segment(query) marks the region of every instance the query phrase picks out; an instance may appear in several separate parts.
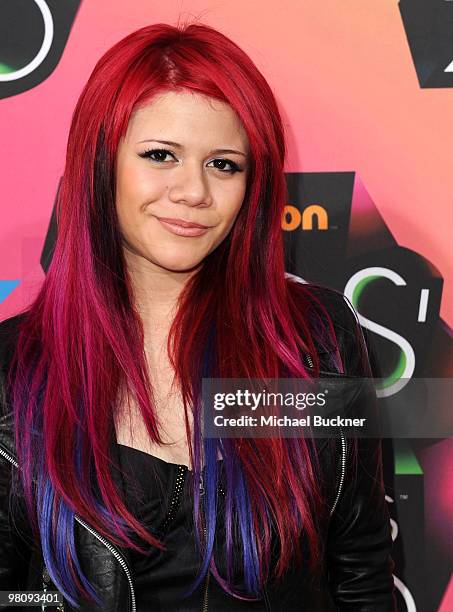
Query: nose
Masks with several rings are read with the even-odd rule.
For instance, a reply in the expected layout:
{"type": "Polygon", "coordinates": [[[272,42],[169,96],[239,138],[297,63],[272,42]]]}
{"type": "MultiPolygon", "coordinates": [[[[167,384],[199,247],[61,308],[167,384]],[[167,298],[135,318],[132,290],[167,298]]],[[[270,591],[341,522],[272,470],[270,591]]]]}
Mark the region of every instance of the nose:
{"type": "Polygon", "coordinates": [[[187,162],[178,168],[177,172],[173,173],[172,182],[169,187],[168,192],[169,199],[173,202],[194,206],[205,207],[210,206],[212,202],[212,198],[207,178],[204,173],[202,168],[195,162],[191,163],[187,162]]]}

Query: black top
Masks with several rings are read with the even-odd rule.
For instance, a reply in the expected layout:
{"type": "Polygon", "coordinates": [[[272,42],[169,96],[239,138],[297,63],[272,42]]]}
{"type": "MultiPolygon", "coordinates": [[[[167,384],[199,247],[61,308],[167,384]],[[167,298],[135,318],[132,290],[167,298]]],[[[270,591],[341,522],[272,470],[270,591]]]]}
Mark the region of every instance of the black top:
{"type": "MultiPolygon", "coordinates": [[[[192,471],[186,466],[167,462],[153,455],[118,443],[121,468],[125,476],[125,486],[126,502],[130,510],[145,527],[165,544],[166,551],[140,542],[150,552],[146,555],[129,548],[137,603],[137,612],[156,612],[172,610],[180,612],[201,612],[205,600],[206,578],[190,597],[183,598],[184,593],[192,583],[199,570],[201,559],[196,547],[193,518],[192,471]]],[[[209,579],[207,599],[207,609],[217,612],[246,610],[265,611],[264,602],[249,602],[240,600],[226,593],[211,574],[209,579]]],[[[235,585],[243,589],[242,572],[235,575],[235,585]]],[[[217,568],[222,568],[216,555],[217,568]]]]}

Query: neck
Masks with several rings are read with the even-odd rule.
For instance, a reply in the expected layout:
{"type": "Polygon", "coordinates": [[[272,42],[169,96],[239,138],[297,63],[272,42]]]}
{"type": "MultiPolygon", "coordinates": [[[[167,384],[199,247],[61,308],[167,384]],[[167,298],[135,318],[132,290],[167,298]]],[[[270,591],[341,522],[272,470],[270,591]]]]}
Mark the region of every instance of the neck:
{"type": "Polygon", "coordinates": [[[125,248],[125,258],[134,296],[135,305],[143,323],[145,339],[145,346],[152,346],[161,345],[165,341],[176,312],[179,298],[186,284],[195,272],[194,270],[186,271],[175,271],[166,269],[125,248]]]}

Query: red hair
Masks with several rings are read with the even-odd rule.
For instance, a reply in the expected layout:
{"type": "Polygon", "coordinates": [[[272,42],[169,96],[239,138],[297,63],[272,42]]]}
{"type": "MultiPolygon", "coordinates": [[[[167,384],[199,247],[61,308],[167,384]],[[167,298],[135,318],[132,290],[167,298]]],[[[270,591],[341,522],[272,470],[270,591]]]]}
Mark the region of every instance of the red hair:
{"type": "MultiPolygon", "coordinates": [[[[198,23],[180,27],[159,23],[142,28],[115,44],[97,63],[77,103],[70,128],[65,169],[57,205],[58,236],[48,274],[21,327],[13,387],[17,448],[29,513],[41,541],[48,570],[60,590],[73,602],[79,593],[93,594],[78,565],[71,529],[62,530],[76,513],[116,544],[132,546],[131,529],[151,545],[162,546],[127,509],[111,478],[109,453],[117,395],[122,384],[135,396],[151,439],[159,442],[152,388],[148,376],[143,344],[143,327],[137,313],[123,254],[115,203],[115,159],[120,139],[124,136],[132,111],[162,91],[187,89],[228,103],[236,112],[249,138],[251,164],[244,203],[228,236],[207,258],[183,291],[169,337],[169,351],[187,412],[194,405],[195,417],[194,447],[187,436],[196,476],[201,470],[201,439],[198,409],[202,375],[225,378],[308,377],[301,355],[308,351],[314,357],[316,375],[318,360],[307,318],[308,305],[315,300],[307,286],[286,280],[281,222],[287,189],[284,176],[285,138],[279,110],[269,85],[248,56],[237,45],[215,29],[198,23]]],[[[227,470],[227,534],[232,535],[232,521],[237,517],[244,556],[245,582],[250,595],[257,595],[272,571],[280,578],[294,560],[304,556],[314,569],[320,559],[317,518],[323,504],[307,439],[275,439],[217,440],[216,448],[204,446],[207,468],[213,469],[218,448],[222,452],[227,470]],[[277,567],[270,568],[271,532],[277,533],[280,545],[277,567]],[[301,549],[302,537],[306,536],[307,550],[301,549]]],[[[208,567],[215,526],[214,488],[206,490],[208,534],[205,544],[203,572],[208,567]]],[[[326,338],[334,337],[332,323],[325,312],[326,338]]],[[[197,498],[194,509],[195,522],[199,524],[197,498]]],[[[235,593],[228,578],[222,586],[235,593]]],[[[318,344],[324,340],[319,328],[318,344]]]]}

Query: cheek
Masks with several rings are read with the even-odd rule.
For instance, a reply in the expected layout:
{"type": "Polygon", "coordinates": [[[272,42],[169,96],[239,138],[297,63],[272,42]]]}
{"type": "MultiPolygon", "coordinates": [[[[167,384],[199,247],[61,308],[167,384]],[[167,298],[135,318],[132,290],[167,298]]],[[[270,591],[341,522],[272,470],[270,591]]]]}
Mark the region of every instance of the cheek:
{"type": "Polygon", "coordinates": [[[166,188],[163,177],[155,176],[144,166],[131,163],[123,165],[117,177],[117,184],[116,201],[118,210],[127,210],[132,213],[136,211],[138,212],[149,203],[160,197],[166,188]]]}
{"type": "Polygon", "coordinates": [[[222,194],[218,194],[219,199],[217,201],[219,204],[218,210],[221,220],[221,224],[215,238],[214,245],[217,246],[229,235],[243,205],[245,193],[245,187],[237,186],[236,188],[228,191],[228,193],[223,192],[222,194]]]}
{"type": "Polygon", "coordinates": [[[233,188],[228,195],[224,200],[224,217],[230,227],[233,224],[243,204],[246,189],[245,184],[240,183],[233,188]]]}

